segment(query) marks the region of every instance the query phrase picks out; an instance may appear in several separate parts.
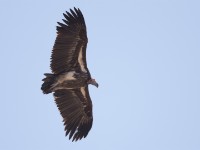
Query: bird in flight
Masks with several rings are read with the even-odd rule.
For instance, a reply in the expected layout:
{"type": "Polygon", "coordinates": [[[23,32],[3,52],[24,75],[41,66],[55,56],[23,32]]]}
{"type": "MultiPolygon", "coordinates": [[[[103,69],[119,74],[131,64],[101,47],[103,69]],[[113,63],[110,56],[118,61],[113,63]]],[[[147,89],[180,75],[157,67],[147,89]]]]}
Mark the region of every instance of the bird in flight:
{"type": "Polygon", "coordinates": [[[63,119],[64,124],[66,133],[72,141],[76,141],[86,137],[92,126],[93,121],[92,108],[92,102],[89,93],[88,89],[88,85],[91,84],[98,87],[98,83],[92,78],[90,73],[87,67],[86,54],[86,49],[88,40],[87,35],[86,27],[84,19],[82,12],[78,9],[74,8],[74,10],[70,9],[70,11],[63,14],[65,19],[63,19],[63,23],[58,22],[57,31],[57,36],[52,50],[50,67],[53,73],[45,73],[45,78],[42,80],[43,82],[41,89],[45,95],[46,94],[53,93],[54,98],[57,106],[63,119]]]}

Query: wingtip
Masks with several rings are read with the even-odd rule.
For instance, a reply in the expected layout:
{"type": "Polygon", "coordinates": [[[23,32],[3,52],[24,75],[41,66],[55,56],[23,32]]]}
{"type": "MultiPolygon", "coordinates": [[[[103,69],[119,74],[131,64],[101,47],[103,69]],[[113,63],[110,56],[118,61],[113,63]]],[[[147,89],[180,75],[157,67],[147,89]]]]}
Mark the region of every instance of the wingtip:
{"type": "Polygon", "coordinates": [[[70,8],[70,12],[73,12],[73,9],[70,8]]]}
{"type": "Polygon", "coordinates": [[[74,7],[74,10],[79,10],[79,8],[74,7]]]}

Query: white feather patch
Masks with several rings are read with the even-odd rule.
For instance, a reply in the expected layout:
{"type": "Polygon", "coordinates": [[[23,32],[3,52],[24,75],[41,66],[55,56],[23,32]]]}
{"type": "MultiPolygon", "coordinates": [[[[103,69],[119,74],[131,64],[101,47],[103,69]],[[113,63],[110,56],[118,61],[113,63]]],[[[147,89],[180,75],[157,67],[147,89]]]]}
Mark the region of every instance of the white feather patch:
{"type": "MultiPolygon", "coordinates": [[[[72,72],[68,72],[62,75],[60,75],[57,81],[57,82],[54,83],[51,88],[55,91],[55,90],[62,89],[64,88],[62,87],[55,87],[58,85],[66,81],[67,80],[76,80],[75,76],[74,78],[75,71],[70,71],[72,72]]],[[[70,89],[72,88],[68,88],[66,89],[70,89]]]]}
{"type": "Polygon", "coordinates": [[[70,71],[72,72],[69,72],[64,75],[64,80],[76,80],[76,78],[74,78],[75,71],[70,71]]]}
{"type": "Polygon", "coordinates": [[[82,94],[85,99],[86,99],[86,93],[84,87],[81,87],[80,89],[82,94]]]}
{"type": "Polygon", "coordinates": [[[83,52],[82,48],[84,47],[81,47],[81,49],[79,53],[78,60],[78,62],[80,66],[82,71],[86,73],[87,71],[84,66],[83,59],[83,52]]]}

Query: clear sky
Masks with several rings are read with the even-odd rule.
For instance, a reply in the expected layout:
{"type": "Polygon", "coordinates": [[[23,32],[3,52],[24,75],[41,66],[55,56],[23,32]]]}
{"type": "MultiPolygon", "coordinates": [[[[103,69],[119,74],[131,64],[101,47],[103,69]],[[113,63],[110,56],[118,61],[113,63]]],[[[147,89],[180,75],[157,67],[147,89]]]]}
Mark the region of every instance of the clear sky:
{"type": "Polygon", "coordinates": [[[58,0],[54,1],[40,0],[18,0],[14,1],[0,0],[0,15],[1,21],[0,25],[1,57],[0,61],[1,73],[1,78],[0,141],[0,150],[77,150],[81,149],[94,150],[200,150],[200,17],[200,0],[89,0],[58,0]],[[53,98],[52,94],[43,95],[40,89],[42,83],[43,73],[50,72],[50,54],[56,35],[56,22],[63,20],[62,13],[74,7],[80,8],[84,15],[87,25],[89,42],[87,52],[88,66],[92,75],[98,82],[101,87],[97,88],[90,86],[90,94],[93,101],[93,109],[94,121],[93,126],[87,138],[77,142],[71,142],[65,136],[62,120],[53,98]]]}

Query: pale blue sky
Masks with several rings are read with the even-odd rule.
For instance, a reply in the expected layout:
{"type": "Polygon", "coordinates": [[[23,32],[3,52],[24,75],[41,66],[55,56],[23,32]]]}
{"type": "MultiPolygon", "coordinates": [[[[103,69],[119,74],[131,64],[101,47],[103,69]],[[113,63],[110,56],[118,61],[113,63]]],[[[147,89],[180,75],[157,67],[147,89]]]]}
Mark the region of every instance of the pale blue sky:
{"type": "Polygon", "coordinates": [[[27,0],[10,1],[6,0],[0,0],[0,14],[1,22],[0,26],[1,56],[0,62],[1,72],[1,103],[0,116],[1,120],[0,131],[0,150],[75,150],[81,149],[94,150],[200,150],[200,17],[200,0],[108,0],[59,0],[55,1],[27,0]],[[87,24],[89,41],[87,53],[88,66],[92,75],[100,84],[100,88],[90,87],[90,94],[93,101],[94,124],[86,139],[73,143],[64,136],[64,129],[61,117],[54,102],[53,95],[43,95],[40,89],[43,73],[49,72],[50,54],[56,35],[56,22],[63,19],[62,13],[75,6],[82,10],[87,24]]]}

